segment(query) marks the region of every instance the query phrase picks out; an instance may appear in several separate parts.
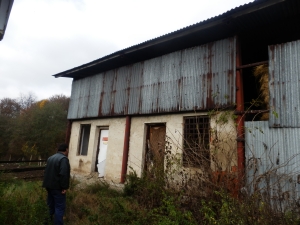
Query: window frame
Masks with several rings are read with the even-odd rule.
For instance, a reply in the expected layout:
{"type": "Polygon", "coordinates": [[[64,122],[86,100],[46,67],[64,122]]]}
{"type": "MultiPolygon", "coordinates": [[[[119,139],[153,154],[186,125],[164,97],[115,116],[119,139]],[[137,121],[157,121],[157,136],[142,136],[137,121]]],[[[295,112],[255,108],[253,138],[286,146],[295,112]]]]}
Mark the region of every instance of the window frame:
{"type": "Polygon", "coordinates": [[[210,119],[208,115],[198,115],[196,116],[187,116],[183,117],[183,144],[182,163],[184,167],[207,168],[210,164],[210,123],[210,119]]]}
{"type": "Polygon", "coordinates": [[[88,148],[90,136],[91,126],[91,124],[81,124],[80,127],[79,143],[78,148],[77,155],[83,156],[87,156],[88,154],[88,148]]]}

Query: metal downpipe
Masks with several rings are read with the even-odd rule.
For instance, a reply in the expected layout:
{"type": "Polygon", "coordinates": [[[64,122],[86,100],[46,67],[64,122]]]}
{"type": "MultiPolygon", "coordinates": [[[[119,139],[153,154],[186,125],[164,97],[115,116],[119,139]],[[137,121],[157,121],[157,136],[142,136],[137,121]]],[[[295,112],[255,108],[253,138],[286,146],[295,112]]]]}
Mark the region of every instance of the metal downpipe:
{"type": "Polygon", "coordinates": [[[68,120],[66,133],[65,142],[65,143],[69,145],[71,133],[72,124],[72,120],[68,120]]]}
{"type": "MultiPolygon", "coordinates": [[[[237,118],[237,148],[238,180],[240,185],[243,185],[244,180],[245,168],[245,159],[244,138],[244,115],[238,115],[237,118]]],[[[239,111],[244,111],[244,99],[243,82],[242,69],[238,69],[236,71],[236,110],[239,111]]],[[[241,65],[241,53],[239,40],[237,37],[237,48],[236,63],[236,67],[239,68],[241,65]]]]}
{"type": "Polygon", "coordinates": [[[131,122],[131,118],[130,116],[126,116],[125,132],[124,139],[123,155],[122,162],[121,176],[120,183],[124,183],[125,181],[126,176],[127,172],[128,155],[129,151],[129,146],[130,132],[131,122]]]}

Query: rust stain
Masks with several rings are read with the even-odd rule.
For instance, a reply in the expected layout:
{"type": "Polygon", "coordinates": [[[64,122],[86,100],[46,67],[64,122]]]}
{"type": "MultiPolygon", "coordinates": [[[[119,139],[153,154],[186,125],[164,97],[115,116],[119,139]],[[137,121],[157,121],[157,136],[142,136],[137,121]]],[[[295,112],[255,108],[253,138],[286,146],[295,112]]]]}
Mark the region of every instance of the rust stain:
{"type": "Polygon", "coordinates": [[[212,108],[214,104],[213,105],[214,100],[213,102],[213,96],[211,95],[215,94],[211,92],[213,92],[212,87],[212,76],[211,72],[210,72],[206,74],[207,80],[206,79],[207,85],[207,95],[206,104],[206,108],[212,108]]]}
{"type": "Polygon", "coordinates": [[[89,104],[90,100],[91,85],[91,79],[89,78],[88,93],[87,99],[87,103],[85,113],[85,115],[83,116],[87,117],[88,113],[89,104]]]}
{"type": "Polygon", "coordinates": [[[141,69],[142,67],[140,77],[141,78],[140,81],[140,85],[138,87],[139,92],[139,96],[138,109],[137,114],[141,114],[142,108],[142,90],[144,86],[141,84],[144,82],[142,82],[144,75],[144,62],[142,62],[141,69]]]}
{"type": "Polygon", "coordinates": [[[102,90],[100,96],[99,109],[98,116],[102,116],[102,107],[105,91],[104,93],[105,81],[106,73],[104,73],[103,76],[102,86],[102,90]]]}
{"type": "Polygon", "coordinates": [[[114,77],[112,86],[111,99],[110,114],[110,115],[114,115],[114,108],[116,99],[115,98],[117,90],[116,89],[117,83],[118,77],[117,79],[118,75],[117,77],[118,72],[117,71],[119,70],[115,70],[114,73],[114,77]]]}
{"type": "MultiPolygon", "coordinates": [[[[188,79],[194,79],[194,81],[188,81],[197,89],[187,98],[193,98],[192,101],[198,101],[191,105],[186,104],[184,110],[182,105],[187,96],[183,94],[187,94],[192,90],[187,87],[186,78],[182,77],[182,68],[180,70],[178,79],[175,75],[166,83],[162,81],[157,82],[160,78],[157,73],[153,77],[154,81],[148,86],[145,86],[144,61],[139,63],[126,66],[125,71],[116,69],[103,74],[102,89],[100,93],[99,107],[98,115],[100,116],[136,114],[135,115],[146,113],[146,114],[168,112],[177,112],[187,110],[211,109],[215,107],[218,103],[225,102],[225,104],[231,104],[235,96],[234,79],[235,71],[231,68],[224,73],[217,73],[215,68],[212,68],[215,57],[217,45],[213,42],[200,47],[201,55],[196,57],[196,70],[199,66],[203,67],[205,72],[192,71],[200,74],[195,74],[188,79]],[[223,85],[226,86],[226,100],[222,101],[223,96],[215,96],[223,92],[223,85]],[[121,74],[127,77],[121,78],[124,85],[120,90],[116,85],[120,86],[117,81],[121,82],[120,78],[121,74]],[[169,81],[172,87],[178,90],[169,91],[168,87],[169,81]],[[183,88],[188,92],[182,93],[183,88]],[[170,104],[164,104],[167,100],[170,104]],[[219,80],[225,83],[218,83],[219,80]],[[226,75],[226,79],[221,77],[226,75]],[[130,108],[129,107],[134,104],[134,107],[130,108]],[[197,84],[192,83],[197,81],[197,84]]],[[[236,39],[230,38],[228,42],[230,53],[226,53],[226,57],[229,56],[230,64],[234,64],[235,53],[231,48],[236,39]]],[[[181,58],[178,62],[179,67],[185,67],[191,57],[188,57],[187,63],[181,58]]],[[[178,64],[171,63],[170,67],[175,68],[178,64]]],[[[89,102],[92,94],[91,92],[87,97],[89,102]]],[[[182,50],[180,54],[184,54],[187,50],[182,50]]],[[[200,48],[196,47],[188,50],[200,48]]],[[[156,68],[154,72],[158,72],[156,68]]]]}
{"type": "MultiPolygon", "coordinates": [[[[180,111],[181,111],[182,103],[182,95],[181,97],[182,93],[183,92],[180,92],[178,97],[179,99],[177,103],[177,110],[180,111]]],[[[178,80],[178,90],[182,90],[182,78],[181,78],[179,79],[178,80]]],[[[181,62],[180,63],[181,65],[181,62]]]]}
{"type": "Polygon", "coordinates": [[[163,94],[161,88],[160,87],[161,83],[159,81],[157,84],[157,93],[160,93],[161,95],[158,94],[156,100],[156,112],[160,112],[159,98],[162,97],[163,94]]]}
{"type": "Polygon", "coordinates": [[[130,86],[131,82],[131,77],[133,76],[132,73],[133,67],[131,64],[129,67],[129,72],[126,80],[127,80],[126,84],[127,83],[126,95],[126,99],[124,107],[124,114],[128,114],[128,109],[130,102],[131,84],[130,86]]]}

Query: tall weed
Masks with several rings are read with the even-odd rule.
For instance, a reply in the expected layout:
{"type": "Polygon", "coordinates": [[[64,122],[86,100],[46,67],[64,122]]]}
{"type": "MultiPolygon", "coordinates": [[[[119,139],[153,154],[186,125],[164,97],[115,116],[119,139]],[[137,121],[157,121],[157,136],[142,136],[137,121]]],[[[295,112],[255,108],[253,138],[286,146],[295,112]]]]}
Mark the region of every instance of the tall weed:
{"type": "Polygon", "coordinates": [[[44,192],[41,187],[41,182],[30,182],[7,180],[0,180],[0,191],[1,195],[0,200],[0,224],[13,225],[20,225],[18,224],[27,225],[39,225],[43,223],[45,219],[48,215],[48,210],[45,201],[46,197],[44,192]]]}

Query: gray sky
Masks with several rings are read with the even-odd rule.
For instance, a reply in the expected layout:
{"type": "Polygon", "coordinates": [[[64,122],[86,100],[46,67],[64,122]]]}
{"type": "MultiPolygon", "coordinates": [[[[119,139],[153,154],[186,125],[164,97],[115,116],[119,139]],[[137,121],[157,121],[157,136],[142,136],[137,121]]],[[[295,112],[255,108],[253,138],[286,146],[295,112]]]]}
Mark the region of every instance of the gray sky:
{"type": "Polygon", "coordinates": [[[63,94],[70,97],[72,78],[54,78],[52,75],[84,64],[125,48],[129,47],[174,31],[221,14],[231,9],[252,1],[246,0],[127,0],[15,0],[11,12],[4,38],[0,43],[0,99],[6,97],[15,98],[32,93],[36,95],[39,100],[51,97],[56,94],[63,94]]]}

